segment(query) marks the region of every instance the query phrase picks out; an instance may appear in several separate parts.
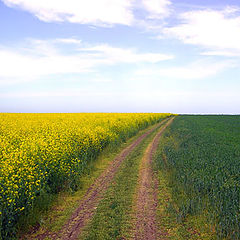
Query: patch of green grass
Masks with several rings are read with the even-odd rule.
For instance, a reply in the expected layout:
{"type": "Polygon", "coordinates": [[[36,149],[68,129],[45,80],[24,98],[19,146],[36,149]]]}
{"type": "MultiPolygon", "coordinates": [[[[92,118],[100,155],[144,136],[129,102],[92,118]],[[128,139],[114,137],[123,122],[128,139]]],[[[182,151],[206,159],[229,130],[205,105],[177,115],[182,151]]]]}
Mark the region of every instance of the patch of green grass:
{"type": "Polygon", "coordinates": [[[145,150],[147,146],[153,138],[158,128],[139,144],[133,152],[127,156],[116,175],[112,183],[104,195],[103,199],[99,203],[96,213],[90,223],[86,228],[81,236],[79,236],[79,239],[92,240],[106,240],[125,239],[130,237],[130,232],[132,220],[132,213],[134,196],[135,196],[138,179],[140,162],[143,156],[145,150]]]}
{"type": "Polygon", "coordinates": [[[150,126],[145,129],[140,131],[133,137],[124,142],[114,145],[106,147],[96,160],[90,162],[83,175],[80,177],[78,190],[75,192],[63,191],[58,194],[46,195],[42,194],[40,201],[37,201],[35,205],[30,212],[26,216],[22,216],[20,223],[18,227],[19,231],[18,238],[23,237],[23,239],[32,239],[36,236],[47,231],[54,232],[59,230],[65,223],[69,219],[71,215],[78,206],[79,202],[85,194],[91,185],[103,172],[107,168],[111,162],[120,152],[134,141],[145,132],[152,128],[154,126],[150,126]],[[29,229],[35,233],[26,234],[29,229]]]}

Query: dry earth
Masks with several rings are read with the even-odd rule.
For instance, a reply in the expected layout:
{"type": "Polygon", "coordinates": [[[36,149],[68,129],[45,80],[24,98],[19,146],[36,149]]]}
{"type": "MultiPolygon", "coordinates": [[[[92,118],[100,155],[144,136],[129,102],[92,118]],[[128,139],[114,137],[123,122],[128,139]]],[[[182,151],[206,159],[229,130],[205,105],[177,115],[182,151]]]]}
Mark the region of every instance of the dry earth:
{"type": "Polygon", "coordinates": [[[158,226],[156,218],[157,207],[158,201],[157,197],[158,195],[158,183],[157,179],[154,175],[152,168],[152,164],[153,156],[157,149],[160,138],[162,134],[166,127],[170,125],[174,118],[171,118],[160,130],[153,140],[148,146],[144,154],[140,167],[138,186],[136,196],[136,200],[134,210],[134,216],[133,218],[135,222],[133,232],[133,239],[142,240],[167,239],[167,232],[162,232],[158,226]]]}

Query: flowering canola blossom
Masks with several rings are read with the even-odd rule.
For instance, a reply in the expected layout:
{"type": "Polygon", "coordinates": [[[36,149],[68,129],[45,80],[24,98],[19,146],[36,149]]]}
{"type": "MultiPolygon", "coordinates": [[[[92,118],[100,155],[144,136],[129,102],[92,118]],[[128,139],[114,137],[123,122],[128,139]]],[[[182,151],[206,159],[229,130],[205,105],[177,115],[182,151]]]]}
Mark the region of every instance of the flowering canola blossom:
{"type": "Polygon", "coordinates": [[[77,187],[77,180],[90,160],[94,160],[97,156],[107,145],[116,144],[127,139],[135,134],[141,129],[153,124],[170,115],[170,114],[128,113],[93,113],[65,114],[8,114],[2,113],[0,116],[0,231],[4,240],[8,233],[12,230],[19,216],[25,211],[29,211],[33,203],[42,192],[57,192],[61,190],[60,186],[66,186],[73,189],[77,187]]]}

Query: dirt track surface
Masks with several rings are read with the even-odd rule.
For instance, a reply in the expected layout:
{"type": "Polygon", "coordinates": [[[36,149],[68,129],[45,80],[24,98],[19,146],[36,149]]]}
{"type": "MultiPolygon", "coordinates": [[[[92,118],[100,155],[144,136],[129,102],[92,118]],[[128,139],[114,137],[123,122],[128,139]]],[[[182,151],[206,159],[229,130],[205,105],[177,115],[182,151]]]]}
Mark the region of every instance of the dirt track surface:
{"type": "Polygon", "coordinates": [[[133,230],[133,239],[141,240],[145,240],[166,239],[167,237],[167,232],[162,232],[158,226],[156,219],[156,215],[158,200],[158,183],[157,179],[154,175],[151,164],[152,164],[153,156],[157,149],[159,142],[161,136],[166,127],[170,125],[174,118],[171,118],[160,130],[157,134],[153,140],[148,146],[145,152],[141,163],[140,168],[137,193],[136,205],[134,211],[135,226],[133,230]]]}
{"type": "Polygon", "coordinates": [[[159,123],[136,139],[132,144],[124,149],[114,160],[110,165],[103,173],[100,177],[98,177],[88,190],[83,198],[79,204],[79,206],[72,215],[68,221],[62,228],[59,232],[53,233],[44,233],[38,236],[34,239],[42,240],[46,238],[56,240],[72,240],[77,239],[79,235],[92,217],[96,211],[99,201],[101,200],[104,193],[107,189],[112,181],[121,164],[128,155],[150,134],[157,128],[163,124],[168,120],[166,119],[159,123]]]}

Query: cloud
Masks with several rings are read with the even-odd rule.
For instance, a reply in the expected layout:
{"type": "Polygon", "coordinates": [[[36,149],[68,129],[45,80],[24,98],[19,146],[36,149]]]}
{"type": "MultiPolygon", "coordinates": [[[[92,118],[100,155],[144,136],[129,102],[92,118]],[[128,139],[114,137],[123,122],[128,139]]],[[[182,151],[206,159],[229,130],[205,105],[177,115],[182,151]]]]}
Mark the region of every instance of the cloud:
{"type": "Polygon", "coordinates": [[[61,53],[59,49],[50,43],[46,41],[38,40],[34,40],[24,46],[20,50],[16,49],[0,48],[0,63],[1,67],[0,72],[0,76],[3,80],[3,78],[34,78],[43,75],[86,72],[88,71],[97,64],[103,62],[103,59],[91,59],[85,54],[65,55],[61,53]]]}
{"type": "Polygon", "coordinates": [[[172,3],[168,0],[142,0],[142,3],[146,11],[148,11],[150,15],[149,14],[148,18],[156,19],[160,19],[165,17],[169,15],[170,13],[169,7],[171,4],[172,3]]]}
{"type": "Polygon", "coordinates": [[[25,81],[38,78],[42,76],[47,76],[59,74],[77,74],[85,72],[90,72],[97,71],[98,67],[124,63],[139,63],[143,62],[150,63],[154,63],[172,58],[172,56],[165,55],[157,53],[138,53],[136,50],[124,48],[118,48],[107,45],[97,45],[85,47],[83,43],[78,39],[69,38],[71,39],[43,40],[35,40],[37,39],[28,40],[23,46],[14,48],[0,47],[0,82],[11,83],[25,81]],[[69,43],[73,43],[74,48],[70,51],[68,47],[69,43]],[[59,46],[59,40],[61,44],[59,46]],[[62,44],[66,44],[63,47],[62,44]]]}
{"type": "Polygon", "coordinates": [[[154,68],[154,69],[151,68],[138,70],[135,74],[138,75],[143,76],[147,76],[164,77],[182,80],[183,79],[187,80],[196,79],[203,79],[214,76],[228,68],[234,67],[237,65],[231,61],[211,62],[205,60],[203,61],[197,61],[190,64],[186,66],[176,67],[162,68],[158,69],[154,68]]]}
{"type": "Polygon", "coordinates": [[[40,20],[46,22],[66,22],[84,24],[89,24],[95,26],[103,26],[108,27],[117,24],[127,25],[127,26],[139,24],[140,19],[135,16],[135,12],[140,9],[144,11],[143,18],[147,14],[147,19],[161,19],[169,15],[169,5],[171,4],[170,0],[86,0],[37,0],[2,0],[8,7],[17,8],[30,12],[40,20]]]}
{"type": "Polygon", "coordinates": [[[94,52],[102,54],[108,58],[112,63],[118,62],[129,63],[143,62],[156,63],[160,61],[173,59],[175,57],[171,55],[162,54],[158,53],[137,53],[136,50],[132,49],[128,49],[112,47],[106,44],[103,45],[99,45],[94,47],[82,49],[81,50],[85,51],[94,52]]]}
{"type": "Polygon", "coordinates": [[[240,56],[240,30],[240,17],[238,8],[231,7],[227,7],[221,11],[206,9],[208,10],[202,10],[186,12],[180,15],[180,19],[181,23],[175,26],[166,28],[163,31],[165,35],[176,38],[182,41],[187,44],[197,45],[209,50],[207,55],[213,54],[214,55],[221,55],[225,56],[234,55],[234,52],[238,51],[238,56],[240,56]]]}
{"type": "Polygon", "coordinates": [[[224,50],[220,51],[206,51],[201,53],[201,55],[208,56],[219,56],[234,57],[239,57],[240,55],[240,49],[239,51],[237,50],[224,50]]]}
{"type": "Polygon", "coordinates": [[[119,24],[130,25],[134,18],[133,14],[131,10],[132,4],[131,0],[68,0],[27,0],[2,0],[7,6],[12,7],[17,7],[27,11],[31,13],[41,20],[47,22],[63,22],[65,21],[73,23],[89,24],[98,25],[106,25],[119,24]]]}
{"type": "Polygon", "coordinates": [[[80,44],[82,41],[78,39],[72,38],[58,38],[60,39],[56,39],[55,42],[61,43],[72,44],[80,44]]]}

